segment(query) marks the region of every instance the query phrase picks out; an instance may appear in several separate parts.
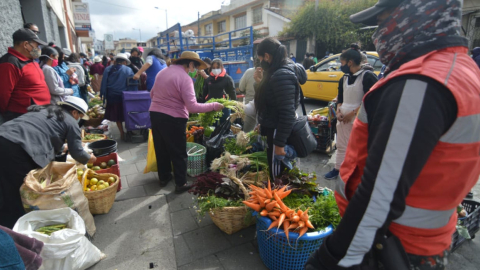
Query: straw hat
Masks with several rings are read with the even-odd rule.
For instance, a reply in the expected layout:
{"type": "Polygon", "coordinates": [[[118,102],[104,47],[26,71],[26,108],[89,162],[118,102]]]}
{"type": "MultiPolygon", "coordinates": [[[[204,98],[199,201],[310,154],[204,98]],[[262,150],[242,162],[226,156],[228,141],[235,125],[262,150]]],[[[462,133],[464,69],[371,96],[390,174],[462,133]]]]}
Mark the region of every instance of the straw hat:
{"type": "Polygon", "coordinates": [[[207,68],[207,64],[202,60],[201,59],[197,53],[190,51],[184,51],[181,55],[181,57],[177,59],[173,59],[172,61],[174,64],[178,61],[184,59],[192,60],[197,62],[201,65],[197,68],[201,70],[202,70],[207,68]]]}
{"type": "Polygon", "coordinates": [[[66,105],[78,111],[84,115],[82,118],[82,119],[87,120],[89,120],[89,116],[87,115],[88,107],[87,103],[82,99],[77,97],[71,96],[67,96],[66,98],[65,96],[65,101],[58,102],[57,104],[60,105],[66,105]]]}
{"type": "Polygon", "coordinates": [[[94,62],[97,63],[102,62],[102,58],[98,56],[95,56],[94,58],[94,62]]]}
{"type": "Polygon", "coordinates": [[[125,53],[118,53],[114,58],[115,61],[119,58],[127,61],[127,65],[130,65],[131,63],[128,57],[125,53]]]}

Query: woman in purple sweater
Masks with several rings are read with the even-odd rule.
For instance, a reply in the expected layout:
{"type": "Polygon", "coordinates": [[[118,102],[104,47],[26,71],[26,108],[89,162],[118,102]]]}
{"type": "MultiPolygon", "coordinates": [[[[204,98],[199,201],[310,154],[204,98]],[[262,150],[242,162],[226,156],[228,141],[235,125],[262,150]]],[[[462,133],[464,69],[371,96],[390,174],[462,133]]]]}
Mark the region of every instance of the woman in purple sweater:
{"type": "Polygon", "coordinates": [[[160,186],[165,187],[172,178],[172,163],[175,177],[175,193],[181,193],[190,189],[192,183],[187,183],[186,177],[187,167],[186,132],[186,126],[188,119],[190,113],[200,113],[212,111],[219,111],[223,109],[223,105],[217,103],[197,104],[193,82],[187,73],[197,70],[205,70],[207,66],[196,53],[187,51],[182,53],[181,57],[173,61],[171,66],[160,71],[157,75],[150,94],[152,99],[150,110],[153,138],[157,161],[157,165],[160,182],[160,186]]]}

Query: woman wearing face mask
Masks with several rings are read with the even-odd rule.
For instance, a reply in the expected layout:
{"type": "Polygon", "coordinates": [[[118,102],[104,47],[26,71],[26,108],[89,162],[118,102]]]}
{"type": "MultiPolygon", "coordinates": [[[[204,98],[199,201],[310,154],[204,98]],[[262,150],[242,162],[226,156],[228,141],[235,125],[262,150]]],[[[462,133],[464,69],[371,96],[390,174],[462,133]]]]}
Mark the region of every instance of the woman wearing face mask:
{"type": "Polygon", "coordinates": [[[337,178],[340,167],[344,159],[350,135],[352,131],[354,121],[361,104],[363,97],[378,80],[377,76],[371,71],[362,68],[362,54],[357,44],[352,44],[350,49],[341,54],[340,58],[341,64],[341,69],[346,75],[339,80],[337,107],[337,140],[336,144],[337,148],[335,167],[331,171],[324,175],[325,179],[331,180],[337,178]]]}
{"type": "Polygon", "coordinates": [[[149,52],[145,64],[141,68],[134,76],[134,80],[139,80],[142,73],[146,71],[147,77],[146,82],[147,90],[150,92],[154,84],[157,74],[162,70],[167,67],[167,64],[161,50],[157,48],[155,48],[149,52]]]}
{"type": "Polygon", "coordinates": [[[257,68],[254,75],[256,83],[254,100],[260,126],[261,135],[266,136],[268,148],[267,152],[269,164],[271,179],[280,174],[283,169],[278,164],[274,164],[274,155],[285,156],[285,149],[286,142],[291,133],[294,124],[296,119],[296,110],[299,104],[300,98],[300,93],[298,84],[304,84],[307,79],[307,75],[303,67],[299,64],[295,64],[288,58],[286,47],[277,40],[273,38],[266,38],[258,45],[257,54],[260,61],[261,68],[257,68]]]}
{"type": "Polygon", "coordinates": [[[69,153],[77,162],[83,164],[96,162],[96,157],[84,151],[82,146],[81,135],[78,122],[81,118],[88,119],[86,115],[89,106],[82,99],[68,96],[64,102],[60,102],[56,105],[38,106],[34,105],[29,108],[27,113],[0,126],[0,174],[0,209],[0,225],[12,228],[18,218],[25,213],[19,192],[20,187],[27,173],[32,170],[45,167],[55,159],[55,155],[62,152],[66,140],[69,153]]]}
{"type": "Polygon", "coordinates": [[[72,76],[75,76],[76,68],[72,67],[68,67],[65,59],[65,54],[62,49],[58,47],[54,47],[55,51],[56,49],[58,53],[58,64],[54,69],[60,77],[62,79],[63,83],[66,88],[70,88],[74,91],[73,96],[78,97],[80,97],[80,89],[78,83],[76,84],[71,81],[72,76]]]}
{"type": "Polygon", "coordinates": [[[40,65],[43,71],[45,78],[46,83],[49,89],[51,96],[51,103],[56,104],[60,101],[64,101],[64,97],[73,94],[73,89],[69,88],[65,88],[62,80],[59,75],[55,72],[54,67],[58,66],[58,52],[53,48],[48,46],[43,48],[42,49],[42,54],[39,59],[40,61],[40,65]]]}
{"type": "MultiPolygon", "coordinates": [[[[223,98],[225,99],[236,100],[236,95],[234,83],[233,79],[227,74],[224,68],[222,60],[218,59],[214,59],[212,62],[210,76],[206,79],[204,83],[203,96],[203,100],[207,101],[211,99],[219,99],[223,98]]],[[[231,112],[229,108],[223,108],[223,115],[219,121],[219,125],[220,124],[224,123],[229,116],[231,112]]]]}
{"type": "Polygon", "coordinates": [[[197,103],[194,90],[193,82],[188,74],[196,69],[205,69],[207,66],[195,52],[184,51],[179,59],[173,60],[173,64],[159,73],[151,92],[152,103],[150,109],[150,114],[154,144],[157,160],[158,174],[160,181],[160,186],[165,187],[172,178],[172,163],[175,176],[175,193],[180,193],[186,191],[191,188],[191,183],[187,183],[186,175],[187,169],[186,132],[186,126],[188,119],[190,113],[199,113],[222,110],[223,106],[218,103],[201,104],[197,103]]]}
{"type": "Polygon", "coordinates": [[[80,62],[80,55],[77,53],[71,53],[67,59],[67,66],[70,68],[74,68],[75,70],[76,78],[77,78],[75,82],[76,82],[79,88],[80,98],[81,98],[87,102],[88,91],[87,86],[90,82],[89,75],[88,77],[88,72],[85,68],[80,62]]]}

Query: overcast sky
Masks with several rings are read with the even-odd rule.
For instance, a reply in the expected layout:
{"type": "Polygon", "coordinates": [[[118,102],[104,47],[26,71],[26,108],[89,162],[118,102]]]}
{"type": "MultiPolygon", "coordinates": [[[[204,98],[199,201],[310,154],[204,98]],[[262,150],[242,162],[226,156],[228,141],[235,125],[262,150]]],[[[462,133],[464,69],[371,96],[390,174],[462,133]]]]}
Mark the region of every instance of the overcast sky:
{"type": "Polygon", "coordinates": [[[178,23],[185,25],[197,20],[198,12],[202,15],[212,10],[216,10],[220,9],[223,2],[228,4],[229,0],[83,0],[83,2],[89,3],[92,27],[95,32],[97,39],[103,40],[104,34],[114,34],[114,40],[127,37],[139,40],[139,31],[132,28],[141,29],[141,37],[143,42],[157,35],[155,33],[166,30],[165,10],[159,10],[154,8],[157,7],[168,10],[168,26],[170,27],[178,23]]]}

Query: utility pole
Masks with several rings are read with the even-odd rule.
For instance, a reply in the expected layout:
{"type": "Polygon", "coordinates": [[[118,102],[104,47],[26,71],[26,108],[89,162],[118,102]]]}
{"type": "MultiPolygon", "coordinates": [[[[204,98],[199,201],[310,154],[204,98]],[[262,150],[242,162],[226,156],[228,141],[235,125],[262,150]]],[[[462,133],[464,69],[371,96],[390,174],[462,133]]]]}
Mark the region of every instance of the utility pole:
{"type": "MultiPolygon", "coordinates": [[[[199,37],[201,36],[200,21],[200,12],[198,12],[197,29],[198,27],[197,36],[199,37]]],[[[199,42],[197,39],[198,43],[199,43],[199,42]]]]}
{"type": "Polygon", "coordinates": [[[166,30],[168,30],[168,20],[167,9],[164,9],[157,7],[154,8],[160,10],[165,10],[166,22],[166,30]]]}
{"type": "MultiPolygon", "coordinates": [[[[314,53],[316,56],[316,34],[314,33],[313,35],[311,49],[312,50],[311,53],[314,53]]],[[[315,16],[316,14],[318,9],[319,1],[320,0],[315,0],[315,16]]]]}
{"type": "Polygon", "coordinates": [[[140,43],[142,42],[141,35],[141,29],[131,28],[134,30],[138,30],[139,31],[140,41],[139,39],[140,43]]]}

